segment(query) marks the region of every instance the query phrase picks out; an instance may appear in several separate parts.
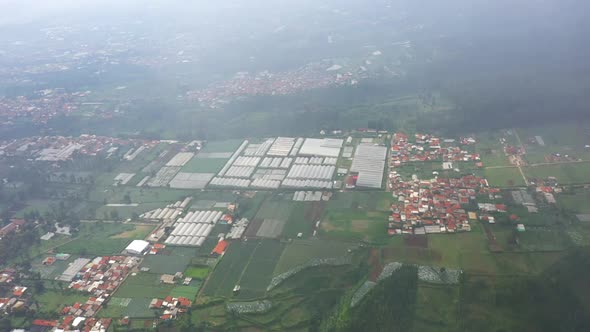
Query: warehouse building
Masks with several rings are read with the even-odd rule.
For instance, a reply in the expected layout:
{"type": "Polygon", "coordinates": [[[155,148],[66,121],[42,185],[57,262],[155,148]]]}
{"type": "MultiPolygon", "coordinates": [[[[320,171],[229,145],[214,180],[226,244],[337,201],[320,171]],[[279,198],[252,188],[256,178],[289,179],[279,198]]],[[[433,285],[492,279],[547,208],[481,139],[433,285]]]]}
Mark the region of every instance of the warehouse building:
{"type": "Polygon", "coordinates": [[[270,148],[267,153],[268,156],[275,156],[284,157],[288,156],[292,148],[296,142],[295,138],[285,137],[278,137],[275,141],[270,148]]]}
{"type": "Polygon", "coordinates": [[[258,144],[250,144],[244,151],[244,155],[247,156],[256,156],[261,157],[265,155],[270,148],[274,142],[274,138],[270,138],[265,141],[265,142],[258,144]]]}
{"type": "Polygon", "coordinates": [[[142,240],[134,240],[125,248],[125,252],[129,254],[136,255],[143,255],[148,250],[149,246],[149,242],[142,240]]]}
{"type": "Polygon", "coordinates": [[[165,242],[165,244],[183,246],[201,246],[213,229],[215,225],[219,220],[223,214],[221,211],[212,211],[192,211],[182,218],[181,218],[174,224],[174,228],[165,242]]]}
{"type": "Polygon", "coordinates": [[[78,272],[92,260],[85,258],[77,258],[77,259],[73,261],[57,280],[70,282],[71,281],[75,278],[78,272]]]}
{"type": "Polygon", "coordinates": [[[357,147],[350,170],[352,172],[358,173],[358,177],[356,183],[356,187],[378,188],[382,188],[383,177],[387,152],[387,148],[383,146],[368,145],[362,144],[357,147]]]}
{"type": "Polygon", "coordinates": [[[336,158],[339,156],[343,143],[343,139],[337,139],[325,138],[323,139],[307,138],[303,144],[299,151],[299,155],[304,156],[310,156],[329,157],[336,158]]]}

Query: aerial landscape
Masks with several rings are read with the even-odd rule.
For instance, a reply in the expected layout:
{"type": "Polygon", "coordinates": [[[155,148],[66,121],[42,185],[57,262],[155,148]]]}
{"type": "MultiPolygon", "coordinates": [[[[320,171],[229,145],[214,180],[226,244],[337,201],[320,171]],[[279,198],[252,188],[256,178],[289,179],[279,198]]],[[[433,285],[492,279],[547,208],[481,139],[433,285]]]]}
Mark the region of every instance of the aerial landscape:
{"type": "Polygon", "coordinates": [[[0,13],[0,331],[248,331],[553,332],[590,331],[590,80],[588,3],[578,0],[423,0],[292,0],[270,1],[93,0],[71,1],[5,0],[0,13]]]}

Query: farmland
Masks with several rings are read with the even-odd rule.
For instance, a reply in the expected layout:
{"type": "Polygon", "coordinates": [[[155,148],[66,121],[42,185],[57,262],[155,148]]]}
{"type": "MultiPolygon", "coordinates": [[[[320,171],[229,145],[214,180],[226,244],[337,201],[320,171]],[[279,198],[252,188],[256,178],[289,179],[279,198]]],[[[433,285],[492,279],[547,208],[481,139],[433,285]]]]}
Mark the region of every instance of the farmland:
{"type": "MultiPolygon", "coordinates": [[[[95,184],[86,189],[82,183],[53,182],[50,188],[78,196],[74,204],[66,205],[58,199],[32,200],[20,212],[21,217],[36,211],[48,214],[71,208],[87,217],[71,236],[59,235],[34,247],[31,269],[46,281],[48,294],[38,302],[44,307],[59,311],[60,302],[50,300],[49,295],[56,296],[56,288],[65,284],[53,282],[77,259],[120,254],[133,239],[156,241],[149,233],[159,233],[161,237],[151,253],[141,256],[141,262],[128,275],[97,315],[101,317],[131,317],[130,327],[151,328],[155,313],[162,315],[164,308],[150,308],[150,303],[169,296],[194,301],[190,312],[177,317],[178,324],[209,325],[220,329],[305,330],[348,301],[357,289],[367,281],[374,282],[388,263],[402,263],[413,268],[417,265],[433,271],[461,270],[467,280],[448,286],[419,280],[414,290],[411,319],[414,331],[453,331],[477,326],[477,310],[483,310],[463,294],[463,290],[489,280],[503,280],[500,289],[521,278],[541,275],[571,252],[590,244],[590,226],[578,221],[576,215],[590,212],[587,208],[588,191],[580,186],[569,188],[568,183],[580,185],[584,182],[586,162],[534,165],[521,166],[529,181],[556,176],[559,186],[549,182],[537,190],[533,185],[521,191],[530,194],[536,209],[530,210],[513,196],[509,188],[526,186],[519,168],[510,164],[504,150],[506,144],[519,145],[517,137],[509,131],[484,134],[478,142],[464,148],[480,154],[485,167],[462,161],[453,162],[453,169],[443,170],[440,160],[408,163],[396,168],[397,176],[421,185],[407,192],[402,189],[374,190],[313,190],[296,193],[286,188],[259,191],[214,189],[188,190],[163,187],[138,187],[136,178],[126,185],[114,186],[113,180],[119,173],[138,172],[143,178],[143,168],[156,162],[153,173],[181,149],[177,146],[158,145],[140,158],[98,175],[95,184]],[[439,200],[441,191],[450,197],[458,216],[474,211],[477,216],[467,218],[468,230],[451,231],[435,226],[434,234],[412,234],[415,229],[426,229],[417,224],[389,234],[398,204],[429,191],[435,192],[421,201],[439,200]],[[174,228],[174,221],[165,218],[143,219],[140,214],[183,201],[188,196],[187,205],[179,209],[180,217],[195,211],[211,210],[222,212],[223,220],[218,221],[199,247],[165,242],[174,228]],[[232,313],[235,306],[256,307],[264,303],[269,300],[272,305],[261,312],[232,313]],[[249,219],[242,236],[228,237],[241,218],[249,219]],[[73,254],[70,258],[45,265],[43,261],[58,252],[73,254]],[[491,207],[504,206],[507,212],[481,210],[477,203],[488,203],[491,207]],[[558,203],[550,203],[544,194],[551,191],[558,203]],[[526,231],[516,231],[516,224],[525,225],[526,231]],[[491,186],[487,186],[477,176],[484,176],[491,186]],[[491,223],[482,216],[496,218],[491,223]],[[168,158],[159,157],[166,149],[168,158]],[[444,181],[429,180],[434,176],[444,181]]],[[[185,172],[218,172],[242,140],[225,142],[210,142],[182,167],[185,172]]],[[[69,292],[58,301],[83,302],[87,300],[69,292]]],[[[528,156],[536,159],[534,141],[526,140],[528,156]]],[[[511,315],[502,327],[517,327],[511,315]]],[[[339,158],[337,164],[350,166],[351,159],[339,158]]],[[[387,142],[389,137],[369,139],[365,142],[387,142]]],[[[435,218],[447,218],[448,207],[435,218]]],[[[355,137],[352,146],[360,144],[361,138],[355,137]]],[[[426,211],[437,209],[433,202],[426,211]]],[[[566,141],[554,144],[560,148],[566,141]]],[[[493,296],[494,291],[480,296],[493,296]]]]}
{"type": "Polygon", "coordinates": [[[273,275],[277,275],[289,271],[289,270],[306,263],[313,258],[333,258],[345,256],[348,252],[348,250],[356,247],[356,244],[333,241],[305,240],[295,240],[286,246],[274,270],[273,275]]]}
{"type": "Polygon", "coordinates": [[[203,293],[208,296],[227,297],[231,297],[233,287],[239,284],[241,288],[238,298],[255,298],[263,296],[270,281],[274,269],[281,254],[283,247],[280,243],[274,240],[260,240],[232,244],[224,255],[224,259],[217,265],[208,280],[203,293]]]}
{"type": "Polygon", "coordinates": [[[194,158],[185,165],[184,166],[181,171],[183,172],[196,173],[217,173],[224,166],[228,159],[218,158],[202,158],[198,156],[194,158]]]}
{"type": "Polygon", "coordinates": [[[84,255],[88,254],[93,255],[108,255],[120,253],[132,239],[116,237],[116,235],[136,229],[133,225],[121,224],[108,225],[95,223],[82,226],[78,236],[71,241],[57,248],[61,252],[84,255]]]}
{"type": "Polygon", "coordinates": [[[590,190],[583,190],[579,189],[574,191],[565,193],[559,195],[559,199],[558,204],[563,208],[569,211],[577,213],[590,213],[590,204],[587,203],[590,202],[590,190]]]}
{"type": "Polygon", "coordinates": [[[526,185],[522,176],[520,172],[517,167],[504,167],[500,168],[485,168],[485,175],[488,181],[491,186],[502,187],[521,187],[526,185]]]}
{"type": "Polygon", "coordinates": [[[535,179],[545,179],[549,177],[555,177],[562,184],[573,184],[590,183],[590,163],[584,162],[579,162],[575,163],[561,164],[524,167],[523,170],[528,178],[535,179]]]}

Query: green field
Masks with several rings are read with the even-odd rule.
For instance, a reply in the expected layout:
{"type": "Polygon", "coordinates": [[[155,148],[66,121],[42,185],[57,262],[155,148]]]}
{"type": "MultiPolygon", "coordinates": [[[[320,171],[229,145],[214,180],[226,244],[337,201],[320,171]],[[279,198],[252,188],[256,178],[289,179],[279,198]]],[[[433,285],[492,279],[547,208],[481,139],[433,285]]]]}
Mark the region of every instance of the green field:
{"type": "Polygon", "coordinates": [[[109,203],[124,203],[125,196],[128,195],[132,203],[144,204],[147,203],[160,203],[163,205],[183,199],[188,196],[192,196],[195,191],[164,188],[148,188],[126,187],[119,187],[109,186],[103,187],[97,186],[95,190],[90,193],[88,201],[103,204],[105,200],[109,203]]]}
{"type": "Polygon", "coordinates": [[[321,219],[321,214],[323,202],[293,202],[293,208],[283,229],[283,238],[296,238],[300,232],[304,238],[306,238],[312,235],[316,221],[321,219]],[[319,214],[316,218],[313,217],[319,214]]]}
{"type": "Polygon", "coordinates": [[[41,306],[41,311],[50,312],[57,312],[62,308],[67,305],[72,305],[77,302],[83,304],[88,300],[88,295],[81,293],[66,292],[60,291],[49,290],[45,290],[42,294],[36,294],[34,298],[41,306]]]}
{"type": "Polygon", "coordinates": [[[345,192],[335,192],[331,199],[328,203],[326,209],[328,211],[340,211],[344,209],[358,208],[366,210],[389,211],[392,200],[391,194],[387,192],[375,191],[368,191],[364,192],[360,191],[349,191],[345,192]]]}
{"type": "Polygon", "coordinates": [[[67,260],[57,260],[51,265],[43,265],[42,261],[47,257],[51,255],[42,255],[34,259],[33,259],[31,263],[32,271],[40,273],[40,277],[43,279],[53,280],[60,276],[67,268],[69,264],[75,260],[79,256],[73,255],[67,260]]]}
{"type": "Polygon", "coordinates": [[[25,213],[29,213],[33,211],[38,211],[42,215],[50,211],[52,206],[58,206],[59,201],[55,200],[48,200],[35,199],[31,200],[26,200],[26,207],[22,209],[16,213],[15,217],[20,218],[24,217],[25,213]]]}
{"type": "Polygon", "coordinates": [[[356,245],[342,242],[326,240],[315,240],[294,240],[286,246],[274,270],[273,275],[278,275],[298,266],[302,265],[314,258],[335,258],[347,255],[349,249],[356,248],[356,245]]]}
{"type": "Polygon", "coordinates": [[[481,161],[482,161],[485,167],[494,166],[510,166],[508,159],[503,150],[503,148],[500,142],[501,134],[497,132],[492,133],[484,133],[477,135],[478,141],[476,145],[476,152],[480,154],[481,161]]]}
{"type": "Polygon", "coordinates": [[[129,275],[128,277],[115,294],[116,297],[129,298],[163,298],[169,295],[174,286],[175,285],[161,284],[159,280],[160,276],[157,274],[140,272],[135,275],[129,275]]]}
{"type": "Polygon", "coordinates": [[[172,297],[184,297],[189,299],[193,302],[199,290],[199,287],[193,286],[177,286],[172,289],[172,290],[170,294],[172,297]]]}
{"type": "Polygon", "coordinates": [[[361,240],[376,243],[383,243],[387,241],[386,226],[387,228],[387,217],[392,199],[391,194],[387,192],[337,192],[327,204],[320,227],[320,233],[323,237],[348,241],[355,240],[353,241],[361,240]]]}
{"type": "Polygon", "coordinates": [[[199,158],[197,154],[197,157],[192,158],[181,170],[181,172],[198,173],[217,173],[226,163],[228,159],[222,158],[199,158]]]}
{"type": "Polygon", "coordinates": [[[584,162],[579,163],[560,164],[552,165],[548,165],[524,167],[523,170],[528,178],[537,179],[545,179],[552,176],[557,178],[557,181],[561,184],[569,184],[590,183],[590,163],[584,162]]]}
{"type": "Polygon", "coordinates": [[[509,167],[505,168],[485,168],[485,176],[488,181],[489,185],[495,187],[521,187],[526,185],[524,180],[522,176],[517,167],[509,167]]]}
{"type": "Polygon", "coordinates": [[[210,141],[206,143],[200,153],[219,152],[233,152],[242,144],[243,140],[239,139],[229,139],[231,140],[215,141],[210,141]]]}
{"type": "Polygon", "coordinates": [[[129,224],[99,223],[82,224],[78,237],[56,249],[57,251],[71,254],[90,255],[97,255],[95,256],[118,254],[131,242],[132,238],[115,238],[113,236],[121,233],[134,230],[134,226],[129,224]]]}
{"type": "Polygon", "coordinates": [[[561,251],[567,249],[570,245],[569,238],[564,233],[562,229],[555,227],[557,228],[530,228],[523,232],[518,234],[521,248],[528,251],[561,251]]]}
{"type": "Polygon", "coordinates": [[[590,213],[590,190],[577,190],[573,192],[568,192],[561,194],[557,196],[557,204],[561,207],[567,210],[571,211],[575,213],[590,213]]]}
{"type": "Polygon", "coordinates": [[[97,316],[101,317],[118,318],[127,316],[131,318],[154,318],[154,310],[149,308],[149,305],[152,299],[150,298],[112,298],[107,307],[101,310],[97,316]]]}
{"type": "Polygon", "coordinates": [[[237,298],[253,298],[263,296],[270,281],[272,276],[272,272],[283,250],[283,245],[279,242],[275,240],[261,240],[259,241],[235,242],[231,244],[209,278],[205,287],[204,293],[208,296],[231,297],[233,289],[235,285],[241,285],[241,290],[237,298]]]}
{"type": "Polygon", "coordinates": [[[150,273],[161,274],[174,274],[177,272],[183,272],[190,262],[192,258],[196,255],[197,249],[193,248],[179,247],[167,247],[161,254],[155,255],[149,255],[145,257],[140,267],[145,267],[150,268],[150,273]]]}
{"type": "Polygon", "coordinates": [[[456,286],[443,286],[421,283],[419,283],[416,298],[414,324],[414,331],[427,332],[451,332],[458,331],[459,309],[460,287],[456,286]]]}
{"type": "Polygon", "coordinates": [[[285,221],[289,218],[294,205],[292,201],[279,200],[275,198],[276,199],[270,199],[265,201],[260,208],[257,213],[255,218],[260,219],[273,219],[285,221]]]}
{"type": "Polygon", "coordinates": [[[587,137],[585,134],[588,129],[588,123],[564,123],[560,124],[555,124],[539,127],[523,128],[517,130],[526,147],[527,153],[524,158],[530,163],[546,163],[545,156],[553,154],[569,155],[571,157],[584,160],[590,160],[590,152],[585,147],[587,137]],[[545,144],[544,146],[539,145],[535,140],[535,136],[540,136],[545,144]]]}
{"type": "Polygon", "coordinates": [[[190,266],[184,271],[184,275],[187,277],[196,278],[201,280],[206,278],[210,271],[209,267],[190,266]]]}

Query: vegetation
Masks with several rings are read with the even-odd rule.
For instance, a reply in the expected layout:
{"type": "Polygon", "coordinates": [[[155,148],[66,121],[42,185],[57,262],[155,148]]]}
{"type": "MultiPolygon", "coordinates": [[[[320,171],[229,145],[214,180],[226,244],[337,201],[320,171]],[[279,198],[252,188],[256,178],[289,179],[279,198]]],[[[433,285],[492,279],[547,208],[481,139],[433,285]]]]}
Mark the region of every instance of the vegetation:
{"type": "Polygon", "coordinates": [[[350,308],[349,302],[342,302],[335,314],[322,322],[321,331],[412,331],[414,323],[414,315],[416,303],[416,295],[418,287],[417,271],[415,267],[405,266],[393,273],[391,277],[386,279],[370,291],[369,295],[355,308],[350,308]]]}

